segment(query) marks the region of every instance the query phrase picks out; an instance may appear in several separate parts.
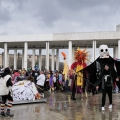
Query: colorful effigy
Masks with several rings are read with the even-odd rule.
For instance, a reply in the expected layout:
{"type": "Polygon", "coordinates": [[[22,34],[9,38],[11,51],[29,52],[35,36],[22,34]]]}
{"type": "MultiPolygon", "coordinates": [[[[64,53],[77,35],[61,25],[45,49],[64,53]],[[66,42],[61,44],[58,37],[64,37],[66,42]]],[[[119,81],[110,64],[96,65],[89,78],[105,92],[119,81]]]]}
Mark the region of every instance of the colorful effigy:
{"type": "Polygon", "coordinates": [[[82,51],[79,47],[75,50],[74,61],[76,61],[72,63],[71,68],[75,74],[76,74],[75,79],[73,84],[72,93],[71,99],[75,99],[75,93],[77,92],[82,93],[83,92],[83,88],[82,90],[84,83],[83,71],[80,71],[83,69],[87,66],[86,61],[88,60],[89,61],[88,57],[87,59],[88,55],[88,52],[86,52],[86,48],[83,50],[82,51]]]}
{"type": "Polygon", "coordinates": [[[74,55],[75,62],[72,63],[71,68],[72,69],[78,74],[77,78],[76,85],[79,86],[83,87],[83,73],[82,72],[78,72],[87,66],[86,61],[87,60],[89,59],[87,59],[88,53],[87,51],[86,53],[86,49],[82,50],[78,47],[76,51],[75,49],[75,57],[74,55]]]}
{"type": "Polygon", "coordinates": [[[14,101],[29,100],[34,100],[42,98],[41,97],[36,88],[35,84],[33,82],[26,80],[22,80],[24,81],[20,81],[14,84],[12,88],[13,94],[13,99],[14,101]]]}

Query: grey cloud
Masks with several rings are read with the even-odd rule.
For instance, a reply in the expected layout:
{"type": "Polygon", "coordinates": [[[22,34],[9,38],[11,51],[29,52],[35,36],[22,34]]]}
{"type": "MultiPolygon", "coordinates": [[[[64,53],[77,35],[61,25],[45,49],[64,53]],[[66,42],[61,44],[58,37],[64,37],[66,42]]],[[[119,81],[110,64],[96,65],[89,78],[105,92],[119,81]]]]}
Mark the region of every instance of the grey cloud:
{"type": "Polygon", "coordinates": [[[2,4],[3,3],[9,6],[9,8],[12,6],[14,6],[14,11],[16,12],[17,11],[21,11],[23,8],[24,1],[28,1],[26,0],[2,0],[2,4]]]}
{"type": "Polygon", "coordinates": [[[35,11],[34,17],[35,17],[39,20],[43,21],[46,26],[51,27],[53,26],[54,21],[56,21],[60,19],[61,18],[61,14],[62,14],[60,10],[59,8],[58,10],[58,5],[56,1],[53,0],[52,2],[48,2],[48,0],[43,0],[45,1],[40,1],[42,2],[38,5],[41,7],[37,8],[39,9],[35,11]]]}
{"type": "Polygon", "coordinates": [[[3,6],[2,7],[2,2],[0,0],[0,24],[4,24],[2,23],[7,22],[10,20],[10,17],[8,9],[3,6]]]}
{"type": "MultiPolygon", "coordinates": [[[[2,2],[7,6],[3,8],[1,13],[1,11],[0,12],[0,22],[1,20],[4,26],[8,22],[9,29],[7,25],[5,26],[10,33],[12,31],[8,30],[12,29],[13,34],[14,32],[19,34],[30,33],[41,33],[62,32],[77,32],[86,31],[90,32],[93,31],[110,30],[114,30],[116,24],[119,24],[120,18],[119,12],[120,10],[119,6],[120,2],[119,0],[2,0],[2,2]],[[17,27],[17,31],[15,30],[16,26],[20,26],[21,27],[17,27]],[[21,26],[23,23],[24,27],[22,28],[21,26]]],[[[1,5],[0,3],[0,11],[1,10],[1,5]]]]}

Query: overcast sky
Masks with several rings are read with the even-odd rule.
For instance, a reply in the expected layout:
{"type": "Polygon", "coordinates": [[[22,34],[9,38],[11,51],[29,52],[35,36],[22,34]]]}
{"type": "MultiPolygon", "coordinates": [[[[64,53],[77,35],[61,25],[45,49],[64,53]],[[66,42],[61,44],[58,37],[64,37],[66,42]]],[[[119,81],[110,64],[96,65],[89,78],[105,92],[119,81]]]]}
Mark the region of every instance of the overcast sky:
{"type": "Polygon", "coordinates": [[[117,26],[115,25],[120,24],[120,0],[0,0],[0,33],[3,34],[28,34],[49,33],[54,33],[75,32],[83,32],[102,31],[115,31],[117,26]]]}
{"type": "Polygon", "coordinates": [[[116,25],[120,24],[120,0],[0,0],[0,35],[8,34],[6,35],[16,34],[20,35],[21,34],[27,34],[56,33],[77,32],[84,32],[105,31],[115,31],[116,29],[116,25]]]}

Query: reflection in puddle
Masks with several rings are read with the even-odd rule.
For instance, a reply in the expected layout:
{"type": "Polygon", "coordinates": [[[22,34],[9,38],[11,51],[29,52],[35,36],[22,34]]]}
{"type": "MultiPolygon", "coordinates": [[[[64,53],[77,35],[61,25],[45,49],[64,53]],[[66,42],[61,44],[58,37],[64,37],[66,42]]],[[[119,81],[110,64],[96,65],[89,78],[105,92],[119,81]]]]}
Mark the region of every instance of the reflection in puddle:
{"type": "MultiPolygon", "coordinates": [[[[109,110],[109,115],[106,115],[105,111],[102,112],[102,120],[112,120],[112,110],[109,110]]],[[[117,119],[116,118],[116,120],[117,120],[117,119]]]]}
{"type": "Polygon", "coordinates": [[[56,112],[56,110],[61,111],[62,110],[66,110],[68,107],[69,102],[65,102],[61,101],[63,102],[59,101],[61,102],[52,103],[52,108],[50,105],[50,110],[53,110],[51,111],[55,110],[56,112]]]}
{"type": "Polygon", "coordinates": [[[59,102],[58,105],[58,110],[63,110],[67,109],[68,106],[66,102],[59,102]]]}
{"type": "Polygon", "coordinates": [[[40,112],[40,106],[36,106],[35,108],[35,112],[38,113],[40,112]]]}
{"type": "Polygon", "coordinates": [[[76,113],[75,116],[75,120],[82,120],[83,116],[81,113],[76,113]]]}

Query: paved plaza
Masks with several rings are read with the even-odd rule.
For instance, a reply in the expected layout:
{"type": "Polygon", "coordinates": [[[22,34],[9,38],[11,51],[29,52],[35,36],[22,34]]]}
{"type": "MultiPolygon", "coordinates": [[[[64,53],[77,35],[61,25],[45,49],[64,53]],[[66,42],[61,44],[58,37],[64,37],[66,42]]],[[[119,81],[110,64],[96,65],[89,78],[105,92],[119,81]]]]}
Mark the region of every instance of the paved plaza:
{"type": "Polygon", "coordinates": [[[0,120],[120,120],[120,93],[113,93],[113,107],[112,111],[108,109],[108,96],[107,98],[105,110],[105,112],[102,112],[101,109],[101,93],[97,94],[94,96],[93,97],[90,93],[88,96],[88,99],[85,98],[85,95],[83,95],[82,100],[80,96],[81,95],[77,95],[77,99],[76,101],[72,101],[70,98],[70,92],[62,93],[64,92],[56,92],[48,93],[50,92],[45,92],[45,96],[47,99],[47,103],[28,104],[18,105],[14,105],[11,111],[13,114],[14,112],[14,116],[13,118],[5,117],[0,117],[0,120]]]}

